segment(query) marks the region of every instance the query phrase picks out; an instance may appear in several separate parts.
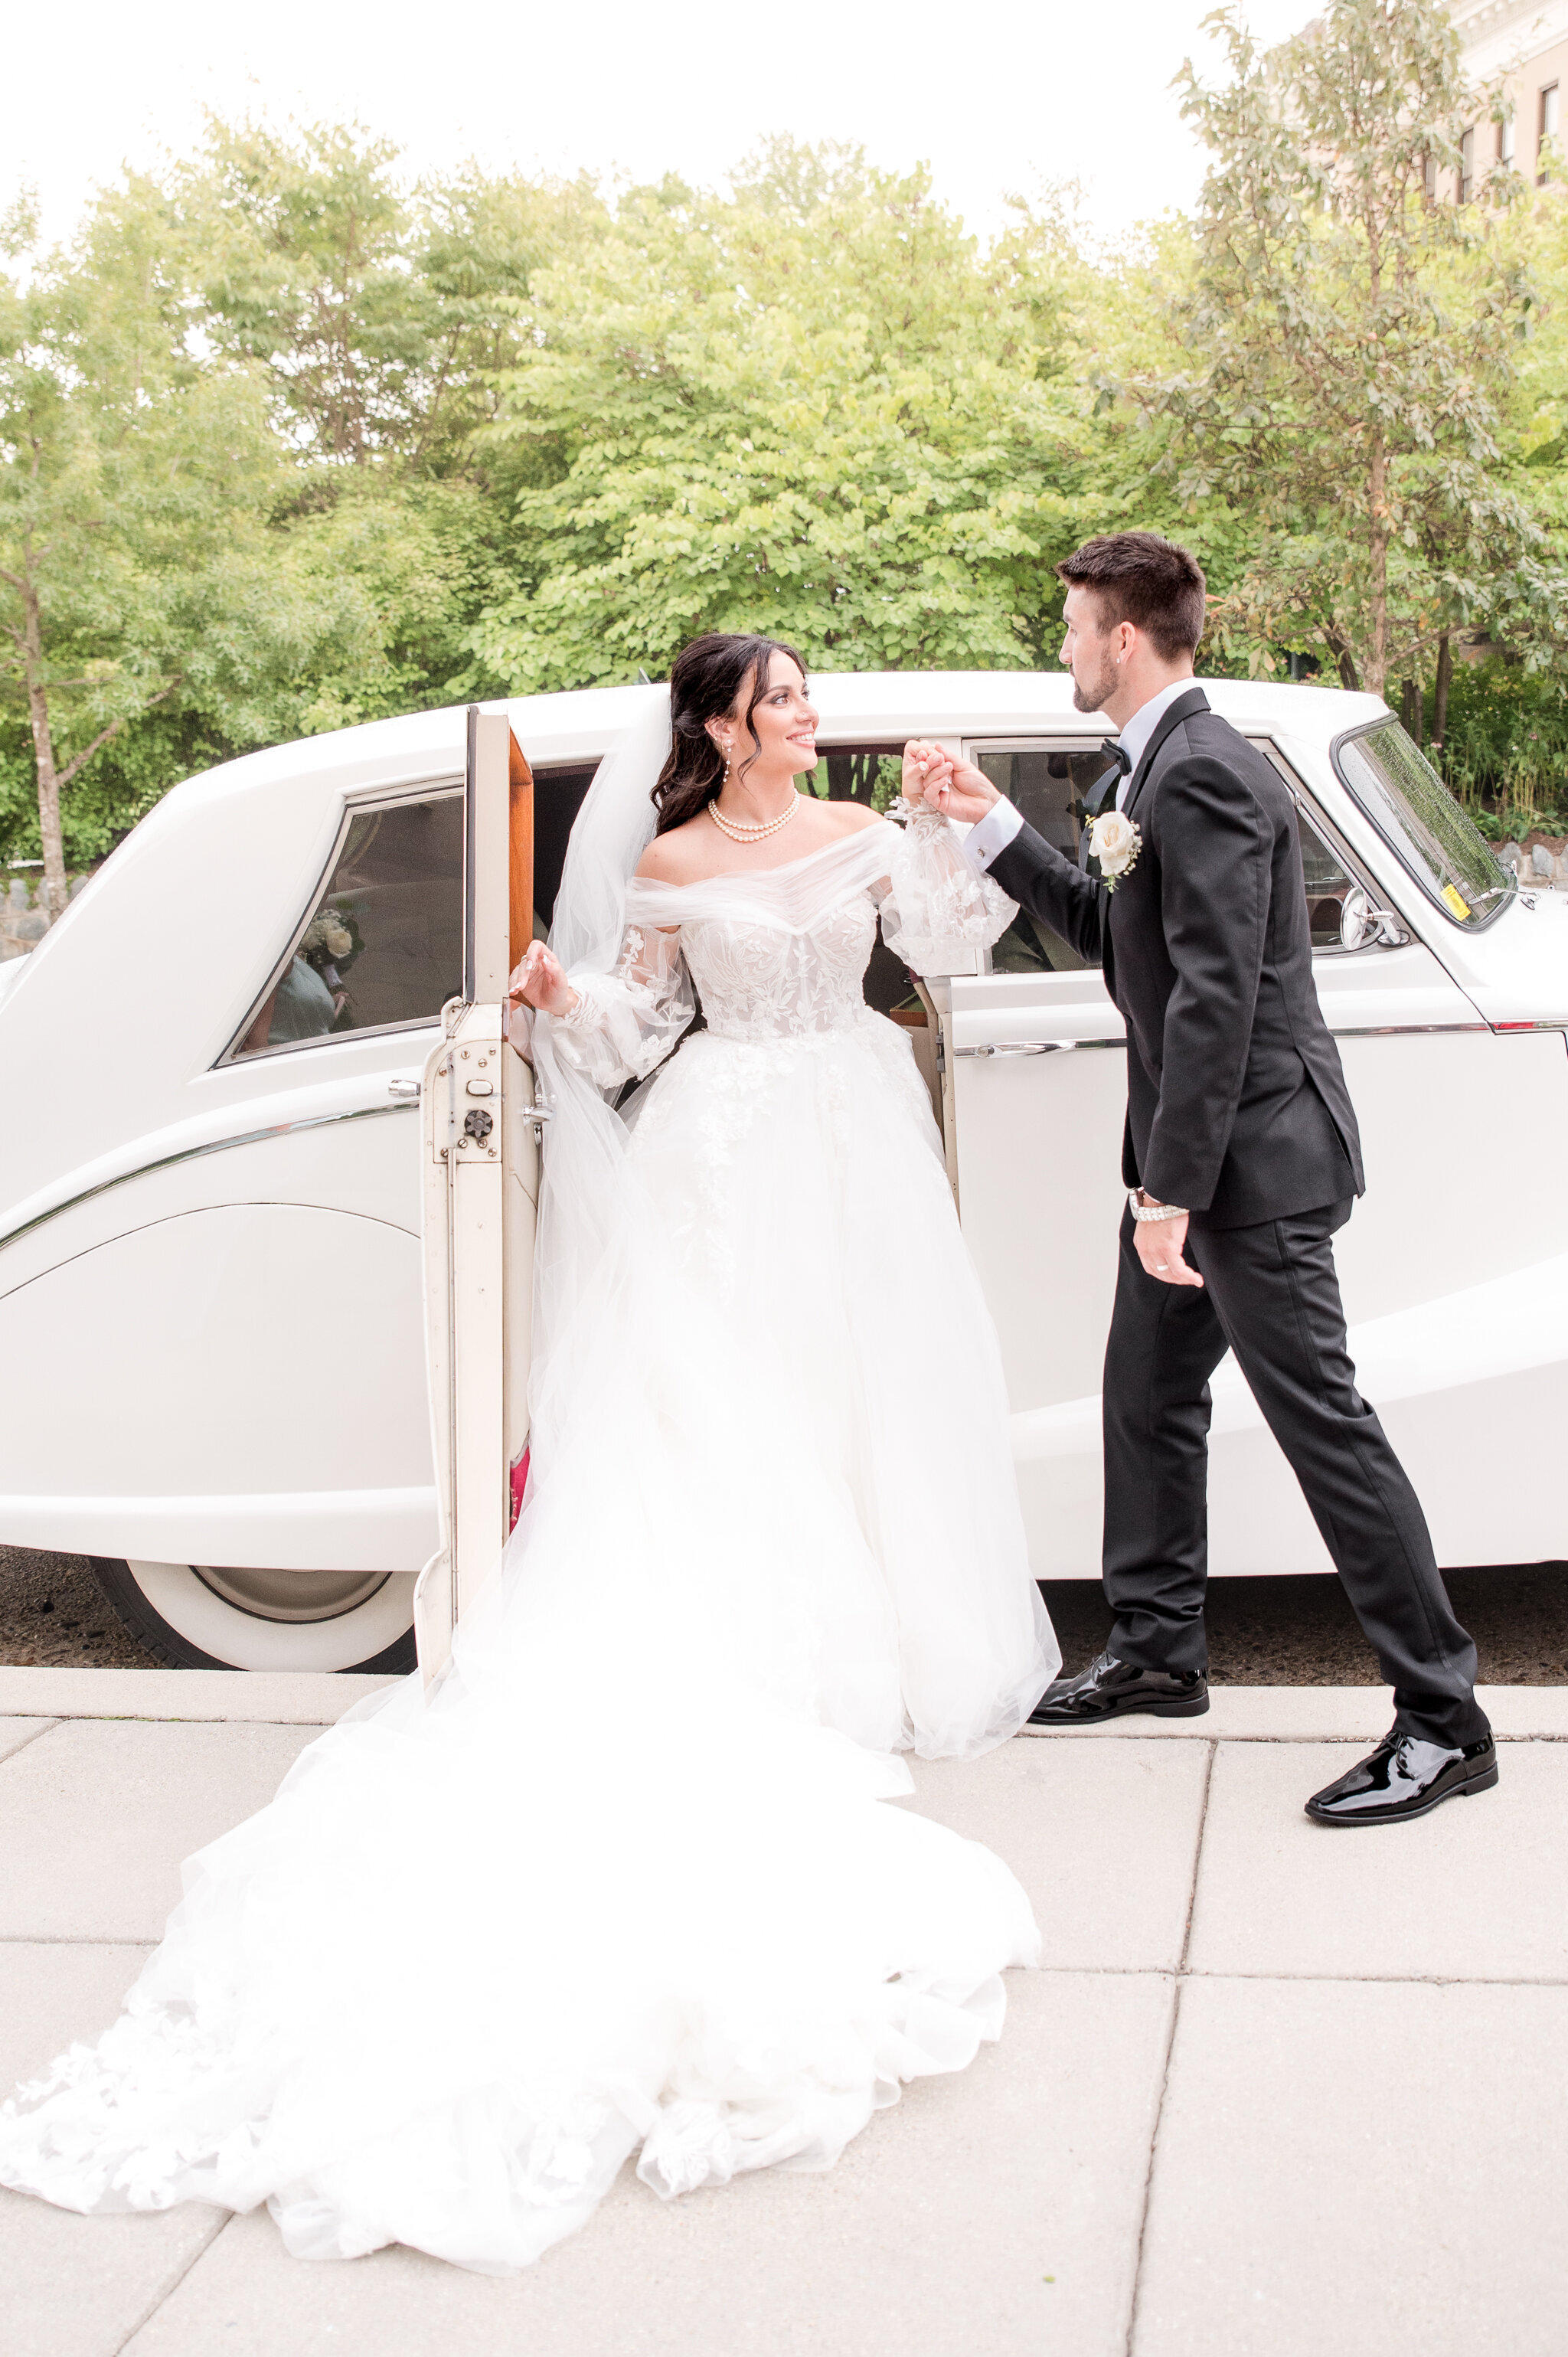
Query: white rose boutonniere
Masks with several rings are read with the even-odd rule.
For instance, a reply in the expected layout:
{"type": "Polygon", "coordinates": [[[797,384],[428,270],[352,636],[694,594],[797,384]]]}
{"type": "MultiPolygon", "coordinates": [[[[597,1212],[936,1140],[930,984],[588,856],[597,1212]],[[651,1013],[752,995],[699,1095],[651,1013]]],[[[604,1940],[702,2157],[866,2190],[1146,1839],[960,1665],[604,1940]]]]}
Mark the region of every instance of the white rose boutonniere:
{"type": "Polygon", "coordinates": [[[1090,830],[1090,851],[1098,859],[1107,889],[1113,892],[1119,881],[1133,868],[1142,847],[1141,830],[1122,811],[1112,810],[1095,818],[1090,830]]]}

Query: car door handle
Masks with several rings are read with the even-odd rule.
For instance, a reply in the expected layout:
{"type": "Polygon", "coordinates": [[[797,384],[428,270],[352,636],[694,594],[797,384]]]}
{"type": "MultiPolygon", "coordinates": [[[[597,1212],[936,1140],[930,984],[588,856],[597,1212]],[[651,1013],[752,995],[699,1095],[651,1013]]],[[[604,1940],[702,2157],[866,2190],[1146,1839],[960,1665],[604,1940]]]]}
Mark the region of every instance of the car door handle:
{"type": "Polygon", "coordinates": [[[1073,1050],[1081,1043],[1075,1040],[1050,1040],[957,1047],[953,1052],[959,1058],[977,1058],[1032,1056],[1073,1050]]]}
{"type": "Polygon", "coordinates": [[[416,1078],[397,1078],[388,1082],[388,1093],[395,1099],[404,1102],[415,1102],[421,1097],[422,1082],[416,1078]]]}

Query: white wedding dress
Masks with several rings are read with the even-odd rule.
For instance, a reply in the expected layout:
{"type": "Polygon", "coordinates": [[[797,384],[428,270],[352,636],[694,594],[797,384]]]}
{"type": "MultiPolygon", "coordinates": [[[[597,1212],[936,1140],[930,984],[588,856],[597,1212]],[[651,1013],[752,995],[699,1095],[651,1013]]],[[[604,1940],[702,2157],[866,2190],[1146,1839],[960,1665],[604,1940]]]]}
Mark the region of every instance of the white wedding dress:
{"type": "Polygon", "coordinates": [[[994,937],[1011,906],[964,869],[940,821],[867,828],[775,870],[678,888],[631,882],[623,956],[609,971],[579,974],[575,1017],[553,1027],[555,1057],[606,1091],[660,1064],[690,1018],[694,978],[707,1021],[634,1102],[619,1184],[633,1211],[592,1265],[542,1373],[532,1489],[501,1577],[460,1628],[453,1667],[427,1699],[414,1677],[362,1706],[306,1749],[270,1806],[187,1863],[184,1897],[118,2022],[93,2046],[77,2045],[0,2117],[0,2181],[81,2211],[268,2201],[292,2253],[346,2257],[399,2241],[483,2272],[517,2269],[586,2219],[632,2151],[646,2182],[668,2196],[770,2164],[824,2169],[908,2078],[961,2068],[1003,2026],[1003,1969],[1035,1960],[1038,1933],[1020,1886],[989,1851],[890,1803],[912,1789],[899,1753],[972,1756],[1018,1728],[1059,1661],[1025,1555],[996,1340],[958,1227],[931,1112],[906,1037],[861,997],[878,900],[893,941],[960,926],[994,937]]]}

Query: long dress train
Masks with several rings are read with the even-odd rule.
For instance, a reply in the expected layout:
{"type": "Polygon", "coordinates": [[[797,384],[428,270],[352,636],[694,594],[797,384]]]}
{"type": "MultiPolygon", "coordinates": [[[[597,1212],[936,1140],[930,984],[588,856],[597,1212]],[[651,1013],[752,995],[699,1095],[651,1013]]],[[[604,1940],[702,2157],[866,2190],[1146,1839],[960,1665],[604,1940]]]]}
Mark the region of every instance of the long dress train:
{"type": "Polygon", "coordinates": [[[269,1806],[186,1864],[183,1898],[117,2023],[93,2046],[77,2045],[0,2117],[0,2181],[81,2211],[268,2202],[294,2254],[349,2257],[398,2240],[487,2273],[518,2268],[585,2220],[633,2149],[642,2179],[667,2196],[769,2164],[823,2169],[908,2078],[961,2068],[1003,2025],[1003,1969],[1035,1960],[1038,1935],[1022,1889],[989,1851],[887,1802],[912,1789],[899,1752],[972,1756],[1017,1730],[1059,1658],[1026,1559],[996,1340],[957,1225],[930,1109],[905,1036],[863,1004],[878,900],[894,942],[953,920],[934,904],[957,891],[993,937],[1009,913],[995,888],[961,879],[940,828],[867,828],[779,869],[676,888],[633,881],[618,970],[585,975],[557,1051],[607,1089],[653,1070],[691,1019],[693,976],[707,1021],[634,1101],[626,1163],[637,1249],[607,1254],[547,1378],[546,1448],[501,1576],[460,1629],[452,1667],[428,1698],[413,1678],[365,1704],[306,1750],[269,1806]]]}

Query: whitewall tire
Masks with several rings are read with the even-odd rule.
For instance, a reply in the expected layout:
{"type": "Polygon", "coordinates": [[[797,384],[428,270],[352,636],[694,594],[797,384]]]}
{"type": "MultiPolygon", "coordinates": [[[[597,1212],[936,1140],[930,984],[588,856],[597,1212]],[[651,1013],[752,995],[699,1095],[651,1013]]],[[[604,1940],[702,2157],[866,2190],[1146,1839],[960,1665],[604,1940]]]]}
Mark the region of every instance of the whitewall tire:
{"type": "Polygon", "coordinates": [[[413,1628],[414,1575],[256,1570],[94,1557],[94,1569],[119,1617],[141,1643],[169,1666],[265,1671],[411,1671],[415,1664],[413,1628]]]}

